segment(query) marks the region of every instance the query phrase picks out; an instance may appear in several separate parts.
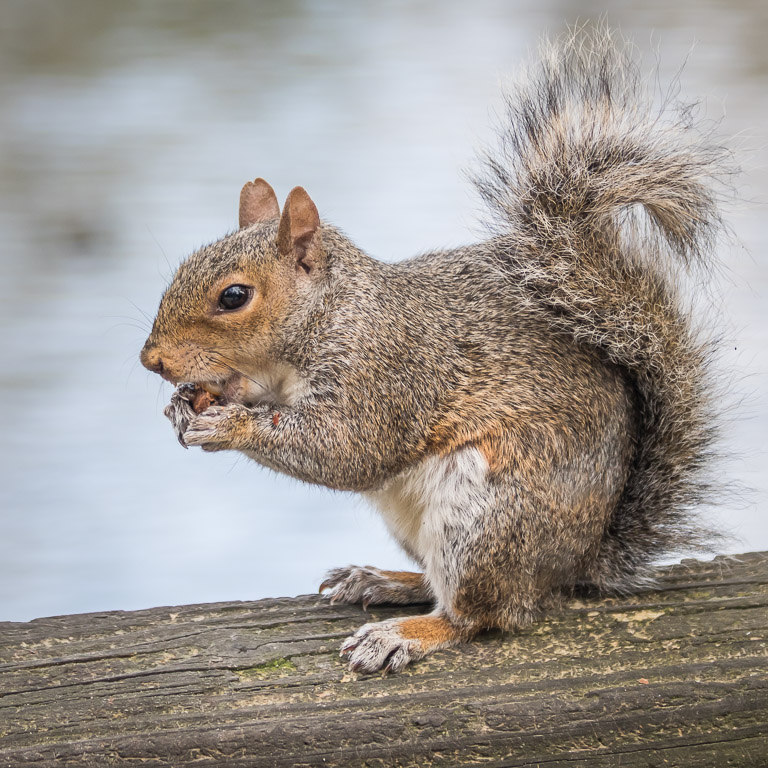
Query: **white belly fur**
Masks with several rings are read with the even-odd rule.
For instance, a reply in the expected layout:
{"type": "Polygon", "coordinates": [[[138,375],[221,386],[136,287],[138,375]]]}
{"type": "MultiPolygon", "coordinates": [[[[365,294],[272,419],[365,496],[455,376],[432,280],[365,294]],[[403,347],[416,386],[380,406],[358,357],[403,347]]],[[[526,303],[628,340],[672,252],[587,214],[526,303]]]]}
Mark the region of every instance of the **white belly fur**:
{"type": "Polygon", "coordinates": [[[477,527],[472,523],[487,510],[482,501],[487,495],[475,492],[485,484],[488,468],[487,460],[477,448],[467,447],[446,456],[430,456],[415,467],[395,477],[381,489],[365,495],[380,511],[389,530],[409,555],[423,567],[439,604],[449,609],[457,581],[456,562],[445,562],[442,554],[446,528],[466,530],[469,539],[477,527]]]}
{"type": "Polygon", "coordinates": [[[248,377],[241,380],[239,397],[240,401],[249,404],[268,403],[276,405],[294,405],[309,393],[309,385],[293,366],[283,363],[276,363],[246,372],[248,377]]]}

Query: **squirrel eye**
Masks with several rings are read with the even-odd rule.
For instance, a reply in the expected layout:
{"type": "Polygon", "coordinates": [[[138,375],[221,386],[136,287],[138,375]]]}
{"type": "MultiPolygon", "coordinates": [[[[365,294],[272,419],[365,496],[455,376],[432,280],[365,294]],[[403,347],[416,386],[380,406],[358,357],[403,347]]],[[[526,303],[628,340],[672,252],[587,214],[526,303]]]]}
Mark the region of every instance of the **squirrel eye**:
{"type": "Polygon", "coordinates": [[[251,296],[251,289],[247,286],[235,284],[230,286],[223,290],[219,297],[218,305],[220,309],[228,311],[238,309],[244,306],[251,296]]]}

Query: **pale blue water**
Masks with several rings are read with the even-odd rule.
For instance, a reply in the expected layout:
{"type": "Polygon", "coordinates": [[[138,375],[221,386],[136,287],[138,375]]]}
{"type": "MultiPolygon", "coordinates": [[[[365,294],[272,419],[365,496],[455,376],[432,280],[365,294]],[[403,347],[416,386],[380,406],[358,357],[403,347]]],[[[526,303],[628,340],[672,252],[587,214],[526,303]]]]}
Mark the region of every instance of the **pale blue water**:
{"type": "MultiPolygon", "coordinates": [[[[296,183],[307,187],[324,216],[340,226],[373,255],[395,260],[427,248],[456,245],[479,237],[478,203],[462,175],[478,143],[490,138],[489,125],[503,75],[513,74],[543,31],[561,32],[566,22],[599,16],[604,7],[591,3],[520,2],[320,3],[4,1],[0,11],[0,389],[3,408],[0,450],[0,621],[72,612],[293,594],[315,589],[325,569],[350,562],[408,567],[375,515],[354,497],[301,485],[232,456],[180,449],[161,413],[170,390],[139,366],[136,358],[165,282],[184,253],[235,228],[240,185],[263,175],[283,198],[296,183]]],[[[736,369],[749,403],[728,431],[730,447],[744,458],[723,471],[756,489],[747,502],[715,512],[722,525],[740,537],[729,550],[768,549],[766,451],[768,390],[766,226],[768,91],[768,10],[763,2],[616,3],[607,18],[647,52],[660,45],[662,73],[672,75],[695,43],[683,79],[684,94],[705,99],[707,114],[724,115],[721,128],[755,150],[745,158],[744,200],[730,218],[745,247],[729,254],[726,282],[728,367],[736,369]]]]}

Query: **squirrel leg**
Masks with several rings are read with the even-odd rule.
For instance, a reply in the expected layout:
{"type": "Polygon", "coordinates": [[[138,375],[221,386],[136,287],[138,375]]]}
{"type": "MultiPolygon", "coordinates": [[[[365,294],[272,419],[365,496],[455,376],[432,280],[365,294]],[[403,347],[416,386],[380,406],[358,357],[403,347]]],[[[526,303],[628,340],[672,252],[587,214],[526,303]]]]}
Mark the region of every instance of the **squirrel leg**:
{"type": "MultiPolygon", "coordinates": [[[[369,418],[339,418],[339,406],[303,402],[293,406],[281,406],[277,409],[271,405],[261,404],[250,408],[237,404],[213,406],[191,419],[182,437],[184,444],[200,446],[207,451],[238,450],[264,465],[302,480],[341,490],[368,490],[385,480],[389,470],[377,445],[378,433],[366,434],[369,418]]],[[[397,456],[406,440],[399,440],[398,447],[386,447],[391,460],[406,464],[412,459],[407,453],[397,456]]]]}
{"type": "MultiPolygon", "coordinates": [[[[597,475],[588,471],[595,458],[562,448],[534,454],[509,450],[517,444],[503,434],[490,436],[446,454],[429,457],[392,488],[399,495],[387,500],[402,509],[406,502],[419,522],[411,544],[425,567],[425,578],[435,598],[436,610],[431,616],[394,619],[364,626],[341,646],[353,669],[369,672],[382,668],[395,671],[437,649],[464,642],[484,628],[514,629],[530,623],[576,579],[595,552],[622,484],[621,459],[614,470],[597,475]]],[[[608,453],[621,455],[611,444],[608,453]]]]}
{"type": "Polygon", "coordinates": [[[543,562],[556,562],[555,547],[548,557],[547,531],[538,536],[535,527],[529,528],[525,519],[538,513],[533,501],[505,494],[497,480],[492,487],[485,481],[467,477],[459,479],[454,476],[433,496],[433,505],[425,510],[425,524],[431,533],[424,557],[427,583],[437,603],[434,613],[427,616],[396,618],[364,625],[341,645],[341,653],[353,671],[370,673],[380,670],[395,672],[435,651],[466,642],[482,629],[495,627],[509,629],[527,624],[536,616],[553,591],[549,573],[536,570],[543,562]],[[519,536],[516,527],[521,521],[525,527],[525,537],[519,536]]]}
{"type": "Polygon", "coordinates": [[[426,573],[440,603],[448,607],[451,616],[472,626],[513,630],[528,625],[561,599],[563,593],[580,580],[594,562],[611,515],[625,484],[629,439],[618,418],[616,427],[598,434],[593,445],[585,445],[583,437],[560,433],[549,445],[542,436],[540,452],[519,451],[517,435],[500,432],[477,439],[476,449],[484,460],[486,471],[483,477],[476,476],[473,492],[465,493],[462,515],[447,507],[428,514],[426,523],[434,532],[434,544],[426,560],[426,573]]]}
{"type": "Polygon", "coordinates": [[[329,588],[330,603],[361,603],[365,610],[369,604],[414,604],[431,602],[433,597],[423,574],[404,571],[388,571],[369,566],[350,566],[345,568],[337,568],[329,571],[319,589],[321,592],[329,588]]]}
{"type": "Polygon", "coordinates": [[[473,535],[493,498],[493,493],[487,486],[487,462],[477,449],[469,447],[441,456],[429,457],[377,499],[386,517],[388,507],[406,508],[420,524],[403,527],[403,536],[407,530],[414,532],[405,543],[425,566],[424,582],[437,603],[435,611],[427,616],[397,618],[365,625],[342,644],[341,655],[347,657],[351,670],[371,673],[379,670],[396,671],[436,650],[453,646],[470,639],[481,626],[465,620],[453,610],[452,603],[456,587],[455,577],[462,564],[461,548],[473,535]]]}

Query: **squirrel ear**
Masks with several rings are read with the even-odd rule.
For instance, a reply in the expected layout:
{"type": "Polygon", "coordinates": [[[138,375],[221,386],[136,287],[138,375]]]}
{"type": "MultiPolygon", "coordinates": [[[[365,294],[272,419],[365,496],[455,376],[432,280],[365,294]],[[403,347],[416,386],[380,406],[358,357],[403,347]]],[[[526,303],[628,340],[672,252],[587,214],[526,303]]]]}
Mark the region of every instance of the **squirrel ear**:
{"type": "Polygon", "coordinates": [[[273,189],[264,179],[258,178],[251,182],[247,182],[241,190],[239,212],[239,225],[241,229],[250,226],[255,223],[267,221],[280,217],[279,204],[273,189]]]}
{"type": "Polygon", "coordinates": [[[279,224],[277,243],[279,252],[285,256],[292,255],[296,260],[297,266],[309,273],[320,264],[321,254],[318,242],[314,242],[314,236],[320,225],[320,220],[317,208],[305,190],[301,187],[295,187],[288,195],[279,224]]]}

